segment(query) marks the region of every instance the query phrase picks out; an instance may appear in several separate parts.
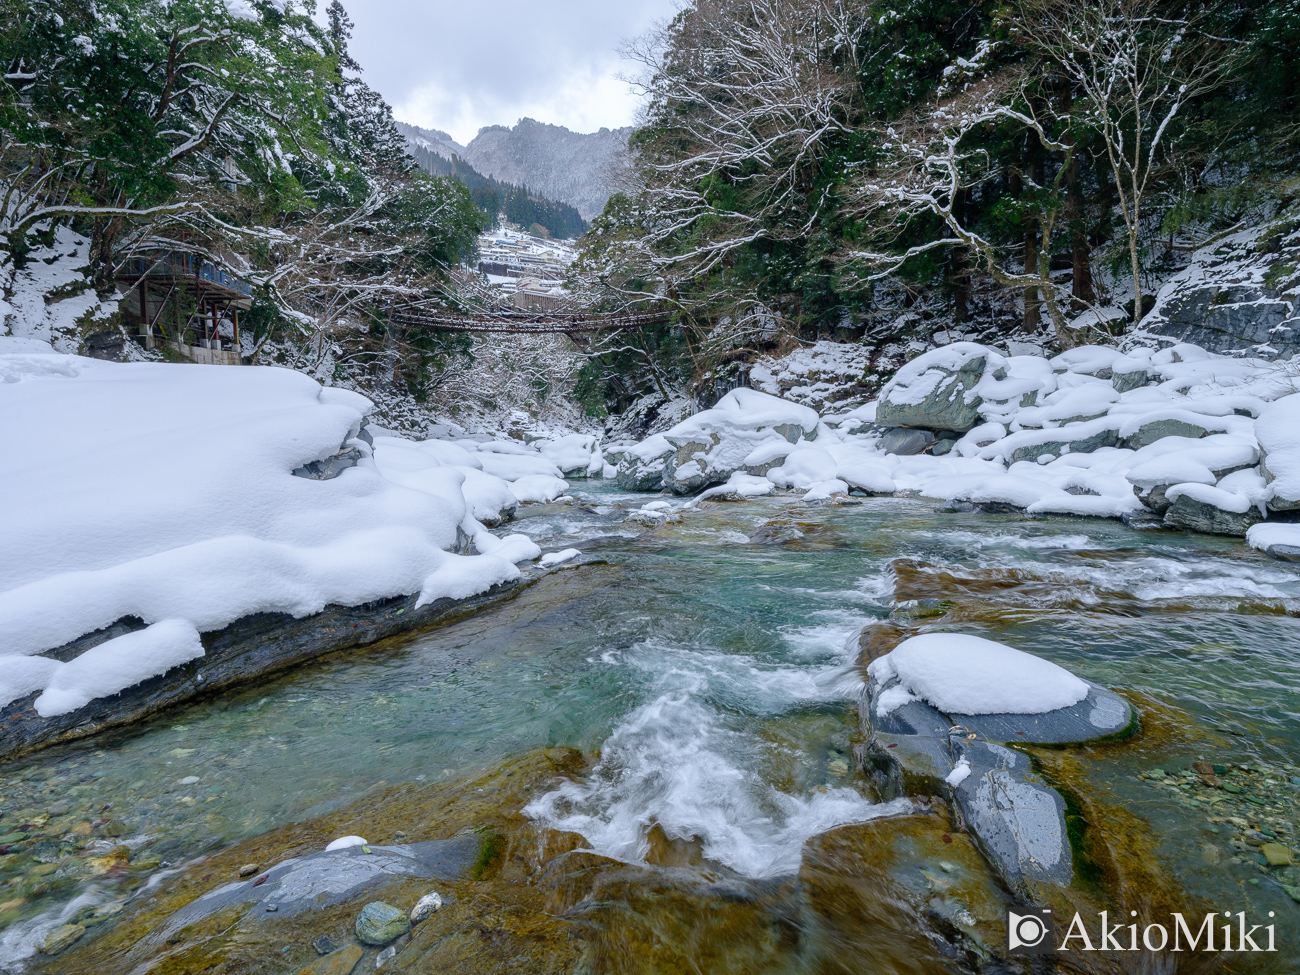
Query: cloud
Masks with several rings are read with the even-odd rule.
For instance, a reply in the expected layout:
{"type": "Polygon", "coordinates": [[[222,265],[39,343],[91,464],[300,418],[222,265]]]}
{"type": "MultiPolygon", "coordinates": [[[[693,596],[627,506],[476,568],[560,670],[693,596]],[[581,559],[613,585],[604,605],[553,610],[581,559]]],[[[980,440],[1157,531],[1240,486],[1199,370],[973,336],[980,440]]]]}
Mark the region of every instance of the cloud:
{"type": "Polygon", "coordinates": [[[400,120],[447,131],[463,144],[473,138],[481,126],[513,123],[525,116],[584,132],[631,123],[639,100],[619,75],[634,72],[635,65],[620,58],[618,48],[677,11],[677,0],[437,0],[428,4],[405,0],[353,0],[348,12],[356,24],[350,51],[362,65],[368,82],[386,97],[400,120]]]}

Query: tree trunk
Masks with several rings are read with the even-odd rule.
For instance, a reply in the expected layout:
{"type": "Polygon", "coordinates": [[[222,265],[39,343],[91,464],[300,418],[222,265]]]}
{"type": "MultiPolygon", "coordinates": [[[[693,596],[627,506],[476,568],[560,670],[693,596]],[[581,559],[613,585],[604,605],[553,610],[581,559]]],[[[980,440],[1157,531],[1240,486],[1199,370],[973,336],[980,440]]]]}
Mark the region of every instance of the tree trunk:
{"type": "Polygon", "coordinates": [[[969,297],[970,275],[965,248],[959,245],[951,249],[950,284],[953,296],[953,324],[963,325],[969,318],[969,297]]]}
{"type": "Polygon", "coordinates": [[[1067,214],[1071,248],[1072,268],[1072,309],[1081,312],[1096,300],[1090,268],[1090,248],[1084,227],[1085,210],[1080,183],[1078,158],[1076,154],[1068,167],[1065,180],[1067,187],[1067,214]]]}
{"type": "MultiPolygon", "coordinates": [[[[1070,153],[1070,160],[1065,172],[1064,180],[1067,192],[1065,215],[1071,248],[1072,270],[1072,309],[1077,312],[1085,309],[1096,300],[1090,268],[1090,249],[1084,228],[1085,210],[1080,181],[1079,153],[1075,151],[1070,153]]],[[[1059,90],[1062,113],[1067,116],[1072,113],[1073,96],[1068,79],[1061,77],[1059,90]]],[[[1075,143],[1073,132],[1067,128],[1062,141],[1073,149],[1075,143]]]]}
{"type": "MultiPolygon", "coordinates": [[[[1024,273],[1028,275],[1038,275],[1039,228],[1036,221],[1027,211],[1022,220],[1024,235],[1024,273]]],[[[1041,303],[1037,287],[1026,287],[1023,292],[1023,310],[1022,329],[1029,334],[1035,333],[1041,325],[1041,303]]],[[[1022,190],[1022,182],[1018,174],[1012,174],[1012,193],[1018,196],[1022,190]]],[[[1026,167],[1027,174],[1033,182],[1037,182],[1036,167],[1032,160],[1026,167]]]]}

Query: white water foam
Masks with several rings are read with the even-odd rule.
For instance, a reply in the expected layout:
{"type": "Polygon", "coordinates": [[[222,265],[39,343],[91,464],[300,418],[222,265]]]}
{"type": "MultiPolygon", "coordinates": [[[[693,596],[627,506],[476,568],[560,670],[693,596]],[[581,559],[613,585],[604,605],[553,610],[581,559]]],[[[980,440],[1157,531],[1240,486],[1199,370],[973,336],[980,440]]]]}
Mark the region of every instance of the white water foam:
{"type": "Polygon", "coordinates": [[[703,649],[685,649],[650,640],[611,659],[653,677],[651,688],[656,696],[621,723],[602,746],[602,759],[585,782],[567,782],[528,805],[524,813],[555,829],[580,833],[597,853],[628,861],[643,860],[649,851],[648,832],[657,823],[669,839],[699,841],[705,857],[748,877],[784,875],[797,869],[802,847],[807,838],[833,827],[903,813],[913,808],[909,800],[876,805],[852,788],[824,786],[803,796],[781,791],[760,773],[774,747],[749,730],[741,730],[745,715],[775,715],[801,704],[847,699],[860,693],[861,682],[842,648],[847,626],[837,626],[836,660],[819,666],[763,664],[748,656],[703,649]]]}
{"type": "Polygon", "coordinates": [[[1083,534],[1027,536],[1012,534],[985,534],[961,531],[947,532],[915,531],[910,533],[914,537],[935,539],[947,545],[967,551],[981,551],[988,548],[1004,548],[1035,551],[1078,551],[1099,547],[1089,536],[1083,534]]]}

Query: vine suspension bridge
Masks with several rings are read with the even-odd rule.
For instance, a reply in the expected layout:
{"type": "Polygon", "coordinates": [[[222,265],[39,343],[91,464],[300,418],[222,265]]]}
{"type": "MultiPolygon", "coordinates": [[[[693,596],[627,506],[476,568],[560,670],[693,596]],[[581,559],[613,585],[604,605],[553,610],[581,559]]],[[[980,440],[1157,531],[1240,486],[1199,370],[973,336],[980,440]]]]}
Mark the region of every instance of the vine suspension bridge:
{"type": "Polygon", "coordinates": [[[434,311],[414,310],[393,311],[390,317],[393,322],[401,325],[481,333],[546,334],[568,334],[628,330],[669,323],[671,312],[663,311],[616,315],[580,314],[541,314],[525,312],[495,312],[472,316],[463,316],[434,311]]]}

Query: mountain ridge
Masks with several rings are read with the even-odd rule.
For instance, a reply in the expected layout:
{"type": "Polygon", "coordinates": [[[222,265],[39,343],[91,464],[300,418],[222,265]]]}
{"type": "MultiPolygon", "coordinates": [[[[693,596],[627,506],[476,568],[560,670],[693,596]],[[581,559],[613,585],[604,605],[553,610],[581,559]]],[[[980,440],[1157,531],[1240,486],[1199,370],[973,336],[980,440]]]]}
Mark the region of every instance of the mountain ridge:
{"type": "Polygon", "coordinates": [[[573,205],[587,221],[599,213],[610,195],[621,190],[631,165],[627,142],[633,128],[629,126],[616,129],[604,127],[593,133],[578,133],[563,127],[524,117],[513,126],[493,125],[483,126],[467,146],[459,144],[447,132],[399,123],[407,139],[449,160],[455,155],[484,175],[506,183],[523,186],[550,199],[573,205]]]}

